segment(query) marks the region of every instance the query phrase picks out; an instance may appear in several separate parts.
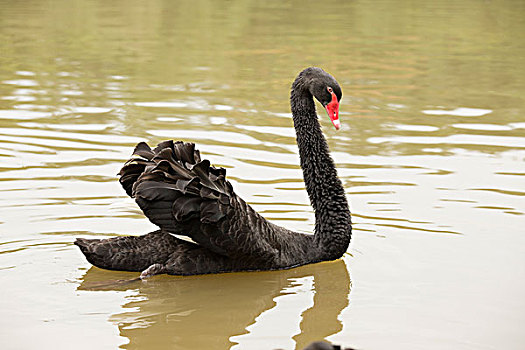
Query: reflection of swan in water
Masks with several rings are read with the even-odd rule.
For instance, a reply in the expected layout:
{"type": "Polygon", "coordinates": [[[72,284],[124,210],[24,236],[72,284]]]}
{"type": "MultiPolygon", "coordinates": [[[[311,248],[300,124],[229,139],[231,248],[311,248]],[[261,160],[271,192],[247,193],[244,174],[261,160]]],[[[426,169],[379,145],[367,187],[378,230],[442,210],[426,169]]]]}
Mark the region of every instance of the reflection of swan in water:
{"type": "MultiPolygon", "coordinates": [[[[255,273],[240,273],[186,277],[182,278],[160,276],[147,282],[133,281],[125,283],[107,283],[109,279],[129,277],[129,273],[105,271],[97,268],[91,268],[83,277],[79,290],[137,290],[138,294],[133,300],[123,306],[126,311],[112,316],[110,320],[118,324],[120,335],[129,339],[126,349],[168,348],[173,349],[228,349],[236,343],[252,342],[246,328],[251,325],[256,328],[262,321],[256,317],[276,306],[275,298],[290,293],[285,290],[290,288],[297,279],[305,278],[313,281],[313,306],[304,312],[302,304],[295,312],[302,320],[300,324],[301,333],[297,335],[296,327],[288,324],[282,324],[280,329],[289,329],[288,338],[293,337],[297,344],[297,348],[301,349],[312,341],[323,339],[342,330],[342,325],[337,317],[347,305],[350,291],[350,277],[345,264],[341,259],[336,261],[310,265],[291,270],[255,273]],[[237,336],[233,342],[229,339],[233,336],[237,336]]],[[[289,298],[287,313],[292,312],[289,308],[294,306],[293,299],[289,298]]],[[[280,343],[268,345],[268,349],[284,346],[280,343]]],[[[264,334],[271,339],[274,334],[264,334]]],[[[272,310],[279,314],[279,308],[272,310]]]]}

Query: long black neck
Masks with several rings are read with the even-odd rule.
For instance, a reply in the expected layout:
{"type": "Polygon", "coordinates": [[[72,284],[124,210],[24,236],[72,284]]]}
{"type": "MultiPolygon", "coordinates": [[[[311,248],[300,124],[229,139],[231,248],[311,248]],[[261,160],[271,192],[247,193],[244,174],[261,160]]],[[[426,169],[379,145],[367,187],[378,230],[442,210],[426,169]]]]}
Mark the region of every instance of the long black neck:
{"type": "Polygon", "coordinates": [[[321,250],[321,260],[329,260],[339,258],[347,250],[351,235],[351,220],[350,213],[344,190],[329,152],[328,146],[317,117],[313,96],[299,78],[292,84],[291,101],[291,107],[296,134],[300,157],[300,162],[306,187],[315,215],[315,230],[314,239],[321,250]]]}

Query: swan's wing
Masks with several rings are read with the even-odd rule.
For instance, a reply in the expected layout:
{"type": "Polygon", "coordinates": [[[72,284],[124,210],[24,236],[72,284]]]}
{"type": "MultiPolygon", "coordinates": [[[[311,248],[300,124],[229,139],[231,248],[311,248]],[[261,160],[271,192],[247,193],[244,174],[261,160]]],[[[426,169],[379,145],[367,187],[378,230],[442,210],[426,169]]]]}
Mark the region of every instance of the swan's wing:
{"type": "Polygon", "coordinates": [[[201,160],[199,152],[192,143],[165,141],[152,150],[147,144],[142,142],[137,145],[132,157],[124,166],[120,172],[120,182],[128,194],[133,197],[150,221],[166,231],[188,236],[200,245],[220,254],[238,259],[254,259],[268,262],[278,255],[281,247],[279,238],[275,231],[281,229],[267,221],[235,194],[231,185],[226,179],[226,169],[211,166],[209,160],[201,160]]]}

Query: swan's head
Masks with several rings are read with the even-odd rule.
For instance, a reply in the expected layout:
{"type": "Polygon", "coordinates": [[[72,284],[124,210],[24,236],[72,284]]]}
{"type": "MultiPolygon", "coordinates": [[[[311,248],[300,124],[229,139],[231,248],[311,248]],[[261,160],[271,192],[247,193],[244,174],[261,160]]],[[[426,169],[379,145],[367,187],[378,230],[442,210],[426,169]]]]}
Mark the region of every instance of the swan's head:
{"type": "Polygon", "coordinates": [[[342,90],[335,78],[320,68],[310,67],[303,71],[308,78],[309,84],[309,91],[325,108],[331,121],[336,129],[339,130],[341,125],[338,116],[339,108],[339,104],[342,97],[342,90]]]}

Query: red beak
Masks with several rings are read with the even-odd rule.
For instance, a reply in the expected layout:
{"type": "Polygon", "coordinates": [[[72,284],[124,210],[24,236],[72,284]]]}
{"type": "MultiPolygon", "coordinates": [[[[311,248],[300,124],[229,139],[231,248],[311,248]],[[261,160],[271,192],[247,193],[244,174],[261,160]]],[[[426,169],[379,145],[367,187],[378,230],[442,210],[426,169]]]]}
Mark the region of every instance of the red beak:
{"type": "Polygon", "coordinates": [[[339,103],[335,94],[335,93],[331,92],[332,97],[332,101],[326,105],[326,109],[329,116],[336,130],[339,130],[341,126],[338,116],[339,107],[339,103]]]}

